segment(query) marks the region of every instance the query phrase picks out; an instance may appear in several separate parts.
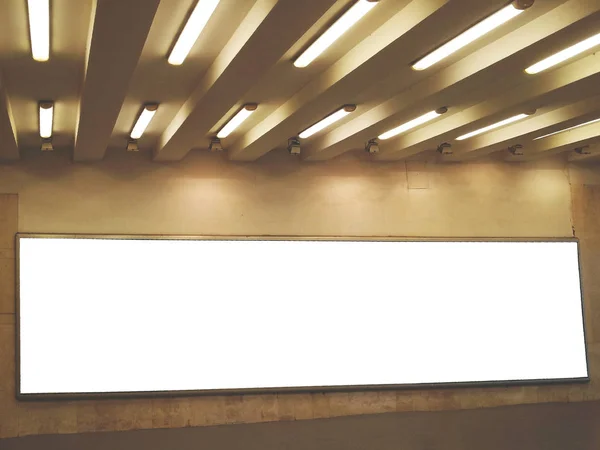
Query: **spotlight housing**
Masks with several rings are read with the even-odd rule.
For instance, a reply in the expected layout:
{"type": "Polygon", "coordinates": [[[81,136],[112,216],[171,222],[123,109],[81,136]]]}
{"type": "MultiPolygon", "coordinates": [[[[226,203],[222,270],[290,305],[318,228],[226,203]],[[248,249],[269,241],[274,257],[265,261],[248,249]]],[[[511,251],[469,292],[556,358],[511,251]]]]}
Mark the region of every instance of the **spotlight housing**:
{"type": "Polygon", "coordinates": [[[288,140],[288,145],[287,149],[290,154],[295,155],[299,155],[301,152],[301,148],[300,141],[298,137],[293,137],[288,140]]]}
{"type": "Polygon", "coordinates": [[[442,155],[452,155],[453,153],[452,148],[451,150],[452,145],[450,143],[444,142],[437,147],[436,151],[442,155]]]}
{"type": "Polygon", "coordinates": [[[517,156],[523,156],[523,145],[519,144],[514,144],[516,145],[510,146],[508,148],[509,151],[512,155],[517,156]]]}
{"type": "Polygon", "coordinates": [[[41,147],[41,151],[45,152],[54,150],[52,142],[52,138],[43,138],[42,140],[41,147]]]}
{"type": "Polygon", "coordinates": [[[139,151],[138,143],[137,139],[129,139],[127,143],[126,150],[129,152],[135,152],[139,151]]]}
{"type": "Polygon", "coordinates": [[[215,137],[210,140],[209,145],[209,151],[212,152],[219,152],[223,150],[222,146],[221,141],[218,137],[215,137]]]}
{"type": "Polygon", "coordinates": [[[365,145],[365,150],[367,153],[372,154],[379,153],[380,149],[379,147],[378,140],[376,139],[370,139],[365,145]]]}

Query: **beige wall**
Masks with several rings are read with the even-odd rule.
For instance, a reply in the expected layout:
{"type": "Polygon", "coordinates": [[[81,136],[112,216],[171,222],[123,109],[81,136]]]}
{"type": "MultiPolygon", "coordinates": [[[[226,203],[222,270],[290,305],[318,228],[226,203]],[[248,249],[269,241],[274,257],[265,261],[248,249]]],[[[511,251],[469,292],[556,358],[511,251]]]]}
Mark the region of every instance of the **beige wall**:
{"type": "Polygon", "coordinates": [[[441,236],[571,236],[569,184],[562,166],[556,164],[536,170],[534,166],[522,168],[500,164],[436,166],[428,177],[417,168],[407,176],[404,163],[361,163],[351,158],[313,165],[300,162],[285,153],[274,154],[257,164],[232,164],[213,154],[196,153],[177,164],[163,165],[142,161],[143,156],[124,154],[99,164],[74,164],[48,153],[16,166],[0,166],[0,192],[20,193],[19,231],[30,232],[222,234],[360,235],[441,236]],[[407,178],[415,188],[429,186],[429,189],[407,189],[407,178]]]}
{"type": "MultiPolygon", "coordinates": [[[[396,163],[374,164],[350,156],[323,164],[305,164],[283,153],[273,153],[257,163],[236,165],[225,161],[218,155],[193,154],[178,164],[162,165],[148,162],[143,155],[113,155],[100,164],[73,164],[59,155],[47,154],[12,165],[0,166],[0,193],[18,194],[18,213],[16,196],[0,196],[0,436],[162,427],[195,426],[214,424],[303,419],[396,411],[470,408],[522,403],[600,399],[600,280],[600,188],[582,185],[582,180],[600,179],[592,169],[570,171],[558,160],[528,165],[487,162],[478,164],[430,165],[396,163]],[[593,382],[587,385],[401,391],[186,398],[125,401],[18,403],[14,400],[14,282],[13,237],[17,229],[22,232],[282,235],[445,236],[564,237],[576,233],[581,239],[588,342],[593,382]]],[[[299,268],[299,277],[310,276],[310,267],[299,268]]]]}

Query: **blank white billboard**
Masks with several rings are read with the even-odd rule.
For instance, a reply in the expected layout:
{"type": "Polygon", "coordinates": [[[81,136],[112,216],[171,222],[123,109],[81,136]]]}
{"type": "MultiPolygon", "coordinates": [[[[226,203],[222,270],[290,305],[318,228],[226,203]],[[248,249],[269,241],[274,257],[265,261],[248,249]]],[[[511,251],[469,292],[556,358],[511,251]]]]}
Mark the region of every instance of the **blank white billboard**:
{"type": "Polygon", "coordinates": [[[19,274],[20,394],[65,394],[355,387],[447,383],[512,382],[587,379],[587,373],[577,242],[498,242],[246,240],[174,240],[42,237],[19,237],[19,274]]]}

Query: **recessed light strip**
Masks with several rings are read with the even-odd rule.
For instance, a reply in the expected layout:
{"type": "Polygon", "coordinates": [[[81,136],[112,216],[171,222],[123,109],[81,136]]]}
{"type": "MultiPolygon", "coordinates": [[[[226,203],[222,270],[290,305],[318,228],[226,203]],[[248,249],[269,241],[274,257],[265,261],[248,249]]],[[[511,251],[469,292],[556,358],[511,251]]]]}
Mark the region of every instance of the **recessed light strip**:
{"type": "Polygon", "coordinates": [[[529,113],[524,113],[513,116],[498,122],[482,128],[466,134],[460,136],[455,139],[457,140],[464,140],[469,138],[492,130],[509,124],[528,117],[535,112],[531,112],[529,113]]]}
{"type": "Polygon", "coordinates": [[[28,10],[30,34],[32,56],[35,61],[48,61],[50,50],[50,9],[49,0],[28,0],[28,10]]]}
{"type": "Polygon", "coordinates": [[[39,129],[40,137],[44,139],[48,139],[52,137],[53,129],[53,115],[54,103],[50,101],[43,101],[39,103],[39,129]]]}
{"type": "Polygon", "coordinates": [[[244,105],[242,109],[226,124],[221,129],[217,134],[218,139],[226,138],[228,136],[254,112],[257,108],[257,104],[253,103],[244,105]]]}
{"type": "Polygon", "coordinates": [[[483,36],[523,12],[526,8],[530,7],[533,1],[528,2],[524,1],[514,1],[514,2],[481,21],[416,62],[412,67],[416,70],[423,70],[428,68],[462,48],[483,36]]]}
{"type": "Polygon", "coordinates": [[[181,65],[185,60],[217,6],[220,0],[199,0],[177,40],[168,58],[169,64],[176,65],[181,65]]]}
{"type": "Polygon", "coordinates": [[[598,118],[593,120],[573,126],[551,133],[532,139],[535,140],[541,139],[554,135],[568,131],[594,123],[599,122],[600,122],[600,118],[598,118]]]}
{"type": "Polygon", "coordinates": [[[306,67],[364,16],[375,6],[379,0],[359,0],[310,46],[294,61],[294,65],[299,68],[306,67]]]}
{"type": "Polygon", "coordinates": [[[547,69],[565,61],[594,47],[600,45],[600,33],[595,35],[561,51],[532,65],[525,70],[526,73],[531,74],[536,74],[547,69]]]}
{"type": "Polygon", "coordinates": [[[344,117],[352,112],[356,110],[356,105],[344,105],[343,107],[331,114],[315,124],[303,131],[297,135],[301,138],[307,138],[329,126],[334,123],[340,120],[344,117]]]}
{"type": "Polygon", "coordinates": [[[410,121],[405,123],[378,136],[379,139],[383,140],[391,138],[399,134],[409,130],[432,120],[447,112],[447,107],[443,107],[436,110],[429,112],[410,121]]]}
{"type": "Polygon", "coordinates": [[[139,116],[133,129],[130,135],[130,139],[137,139],[141,138],[149,124],[153,118],[158,108],[158,104],[146,104],[144,108],[139,116]]]}

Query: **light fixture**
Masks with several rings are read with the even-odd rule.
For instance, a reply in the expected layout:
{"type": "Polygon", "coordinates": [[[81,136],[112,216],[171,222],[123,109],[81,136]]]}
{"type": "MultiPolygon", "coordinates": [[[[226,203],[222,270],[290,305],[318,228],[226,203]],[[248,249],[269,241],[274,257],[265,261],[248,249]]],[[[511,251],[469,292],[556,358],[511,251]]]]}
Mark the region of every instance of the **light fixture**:
{"type": "Polygon", "coordinates": [[[600,33],[595,35],[561,51],[542,60],[525,69],[525,72],[529,74],[536,74],[588,50],[596,46],[600,45],[600,33]]]}
{"type": "Polygon", "coordinates": [[[453,153],[451,144],[446,142],[442,142],[437,148],[436,151],[442,155],[452,155],[453,153]]]}
{"type": "Polygon", "coordinates": [[[223,148],[220,140],[217,136],[213,138],[212,137],[209,143],[209,151],[212,152],[218,152],[223,150],[223,148]]]}
{"type": "Polygon", "coordinates": [[[139,151],[139,148],[138,143],[136,139],[129,139],[127,143],[126,150],[129,152],[135,152],[139,151]]]}
{"type": "Polygon", "coordinates": [[[365,145],[365,151],[368,153],[372,154],[379,153],[380,150],[379,145],[377,139],[370,139],[365,145]]]}
{"type": "Polygon", "coordinates": [[[508,147],[508,151],[514,156],[523,156],[524,154],[523,150],[523,145],[519,144],[516,144],[508,147]]]}
{"type": "Polygon", "coordinates": [[[217,137],[220,139],[226,138],[228,136],[254,112],[257,108],[257,104],[253,103],[249,103],[244,105],[241,110],[239,110],[237,114],[225,124],[217,134],[217,137]]]}
{"type": "Polygon", "coordinates": [[[296,136],[292,138],[288,139],[288,146],[287,148],[289,153],[295,155],[299,155],[301,152],[301,145],[299,140],[296,136]]]}
{"type": "Polygon", "coordinates": [[[42,139],[41,150],[41,151],[45,152],[52,151],[54,150],[51,137],[47,139],[42,139]]]}
{"type": "Polygon", "coordinates": [[[447,112],[447,107],[442,107],[435,110],[429,112],[410,121],[403,124],[380,135],[379,138],[383,140],[388,139],[434,119],[447,112]]]}
{"type": "Polygon", "coordinates": [[[54,103],[51,101],[40,101],[39,104],[39,131],[41,139],[48,139],[52,137],[53,127],[53,115],[54,103]]]}
{"type": "Polygon", "coordinates": [[[141,138],[141,137],[154,116],[158,108],[158,104],[153,103],[151,104],[145,104],[144,108],[138,118],[132,131],[131,130],[130,138],[135,140],[141,138]]]}
{"type": "Polygon", "coordinates": [[[306,129],[300,133],[299,132],[299,137],[303,139],[309,137],[341,119],[352,112],[356,110],[356,105],[345,105],[315,124],[306,129]]]}
{"type": "Polygon", "coordinates": [[[32,57],[37,61],[48,61],[50,49],[50,9],[49,0],[28,0],[28,12],[30,33],[32,57]]]}
{"type": "Polygon", "coordinates": [[[492,130],[526,118],[531,115],[535,113],[535,110],[513,116],[498,122],[482,128],[457,137],[456,140],[464,140],[469,138],[492,130]]]}
{"type": "Polygon", "coordinates": [[[515,0],[509,5],[489,16],[452,39],[416,62],[412,67],[416,70],[423,70],[428,68],[462,48],[483,36],[521,13],[533,4],[533,0],[515,0]]]}
{"type": "Polygon", "coordinates": [[[307,66],[364,16],[375,6],[379,0],[359,0],[349,9],[311,45],[294,61],[294,65],[300,69],[307,66]]]}
{"type": "Polygon", "coordinates": [[[171,52],[168,58],[169,64],[176,65],[181,65],[188,55],[217,6],[220,0],[199,0],[192,13],[188,19],[171,52]]]}
{"type": "Polygon", "coordinates": [[[587,125],[598,122],[600,121],[600,118],[598,118],[593,120],[573,126],[554,132],[537,137],[532,140],[536,140],[551,136],[557,134],[564,132],[581,127],[587,125]]]}

